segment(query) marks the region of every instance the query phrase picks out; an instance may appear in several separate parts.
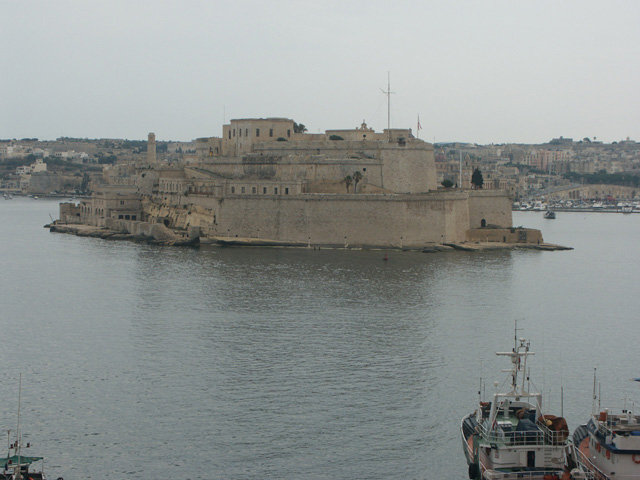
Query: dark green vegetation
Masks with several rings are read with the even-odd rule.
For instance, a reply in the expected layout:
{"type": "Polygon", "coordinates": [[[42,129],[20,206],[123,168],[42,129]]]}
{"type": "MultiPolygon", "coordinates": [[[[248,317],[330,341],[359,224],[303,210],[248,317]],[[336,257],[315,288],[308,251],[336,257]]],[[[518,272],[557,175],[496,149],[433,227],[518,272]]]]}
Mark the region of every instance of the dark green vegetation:
{"type": "Polygon", "coordinates": [[[581,174],[574,172],[570,172],[563,175],[563,177],[577,183],[592,184],[605,184],[626,186],[633,187],[640,187],[640,175],[625,173],[617,173],[607,174],[605,170],[600,170],[599,172],[591,174],[581,174]]]}

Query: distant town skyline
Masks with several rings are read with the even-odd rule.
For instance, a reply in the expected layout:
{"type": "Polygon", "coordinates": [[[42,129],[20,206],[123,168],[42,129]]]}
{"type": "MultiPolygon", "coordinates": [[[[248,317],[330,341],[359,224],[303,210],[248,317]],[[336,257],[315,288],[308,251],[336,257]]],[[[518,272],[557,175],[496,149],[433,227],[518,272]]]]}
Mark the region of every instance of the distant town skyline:
{"type": "Polygon", "coordinates": [[[391,83],[391,128],[412,128],[415,135],[429,142],[506,143],[540,144],[561,136],[580,140],[586,137],[607,143],[627,139],[640,140],[640,64],[640,32],[634,24],[640,13],[640,3],[632,0],[586,1],[397,2],[327,1],[312,3],[277,0],[271,2],[141,1],[82,2],[78,0],[1,2],[0,57],[4,73],[0,82],[4,94],[0,106],[0,139],[34,137],[45,141],[61,137],[146,139],[148,132],[155,132],[159,141],[185,141],[222,134],[222,124],[234,118],[286,117],[304,124],[310,133],[357,127],[363,120],[379,133],[387,127],[387,74],[391,83]],[[423,130],[417,131],[418,115],[423,130]]]}

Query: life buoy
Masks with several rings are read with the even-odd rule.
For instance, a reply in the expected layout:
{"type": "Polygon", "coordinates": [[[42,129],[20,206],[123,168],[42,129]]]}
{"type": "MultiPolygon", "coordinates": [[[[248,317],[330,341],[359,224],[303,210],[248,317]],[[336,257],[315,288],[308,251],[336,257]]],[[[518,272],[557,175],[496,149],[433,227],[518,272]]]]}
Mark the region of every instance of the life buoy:
{"type": "Polygon", "coordinates": [[[632,457],[633,463],[640,464],[640,455],[636,454],[632,455],[632,457]]]}
{"type": "Polygon", "coordinates": [[[606,453],[606,458],[609,459],[610,459],[611,455],[611,454],[610,450],[607,450],[606,453]]]}

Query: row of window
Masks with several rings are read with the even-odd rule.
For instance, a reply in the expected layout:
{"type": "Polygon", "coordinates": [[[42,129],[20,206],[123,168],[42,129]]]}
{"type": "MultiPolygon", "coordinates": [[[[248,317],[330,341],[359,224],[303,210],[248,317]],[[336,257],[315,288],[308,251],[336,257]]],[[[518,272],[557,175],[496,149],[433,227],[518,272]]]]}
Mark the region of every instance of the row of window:
{"type": "Polygon", "coordinates": [[[130,220],[134,220],[134,222],[137,218],[137,216],[135,215],[131,215],[127,214],[123,215],[124,214],[119,214],[118,217],[118,219],[130,220]]]}
{"type": "MultiPolygon", "coordinates": [[[[96,208],[95,208],[93,212],[93,214],[98,215],[104,215],[104,209],[96,208]]],[[[89,214],[92,214],[92,209],[89,207],[83,207],[83,209],[82,207],[83,213],[89,214]]]]}
{"type": "MultiPolygon", "coordinates": [[[[251,193],[253,194],[257,194],[259,188],[254,186],[250,188],[252,189],[251,193]]],[[[278,195],[280,191],[278,187],[273,187],[273,193],[274,195],[278,195]]],[[[240,187],[239,186],[240,190],[238,193],[244,194],[248,192],[246,192],[246,187],[242,186],[244,187],[240,187]]],[[[268,194],[268,187],[262,187],[262,194],[268,194]]],[[[289,189],[290,188],[286,187],[282,190],[284,190],[284,195],[289,195],[289,189]]],[[[231,192],[232,194],[236,193],[236,187],[232,186],[231,188],[231,192]]]]}
{"type": "MultiPolygon", "coordinates": [[[[229,130],[229,139],[236,136],[236,129],[229,130]]],[[[273,128],[269,128],[269,137],[273,137],[274,136],[274,132],[273,128]]],[[[256,132],[255,136],[260,138],[260,129],[256,127],[256,132]]],[[[240,127],[238,130],[238,136],[242,138],[242,130],[240,127]]],[[[247,127],[245,130],[245,137],[249,137],[249,130],[247,127]]],[[[289,128],[287,131],[287,137],[291,138],[291,131],[289,128]]]]}

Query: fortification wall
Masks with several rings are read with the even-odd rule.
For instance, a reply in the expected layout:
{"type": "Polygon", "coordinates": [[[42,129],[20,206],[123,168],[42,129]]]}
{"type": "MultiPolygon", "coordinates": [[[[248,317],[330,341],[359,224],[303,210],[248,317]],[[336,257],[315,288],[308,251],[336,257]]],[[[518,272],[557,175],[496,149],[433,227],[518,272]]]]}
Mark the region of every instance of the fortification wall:
{"type": "Polygon", "coordinates": [[[245,177],[266,180],[293,179],[319,185],[333,182],[339,184],[346,176],[358,171],[363,175],[362,185],[368,183],[390,192],[401,193],[424,193],[437,190],[437,175],[432,146],[424,142],[412,140],[403,146],[378,142],[353,142],[339,141],[305,142],[278,142],[255,144],[256,152],[242,157],[232,157],[214,158],[202,164],[202,168],[222,177],[232,179],[245,177]]]}
{"type": "MultiPolygon", "coordinates": [[[[412,247],[417,248],[434,243],[461,242],[466,240],[469,227],[467,195],[463,192],[417,195],[348,195],[314,194],[297,197],[265,196],[260,197],[244,196],[219,200],[204,196],[190,196],[188,200],[215,219],[207,228],[200,215],[198,222],[207,235],[222,237],[243,237],[309,243],[313,245],[401,247],[412,247]]],[[[179,227],[187,228],[186,223],[179,227]]]]}
{"type": "Polygon", "coordinates": [[[497,190],[469,190],[469,220],[471,229],[491,225],[502,227],[512,227],[512,217],[511,200],[505,191],[497,190]]]}
{"type": "Polygon", "coordinates": [[[519,243],[534,244],[538,244],[543,243],[542,235],[540,230],[521,228],[498,229],[486,228],[482,228],[469,231],[468,236],[469,241],[474,242],[485,242],[506,243],[515,244],[519,243]]]}

